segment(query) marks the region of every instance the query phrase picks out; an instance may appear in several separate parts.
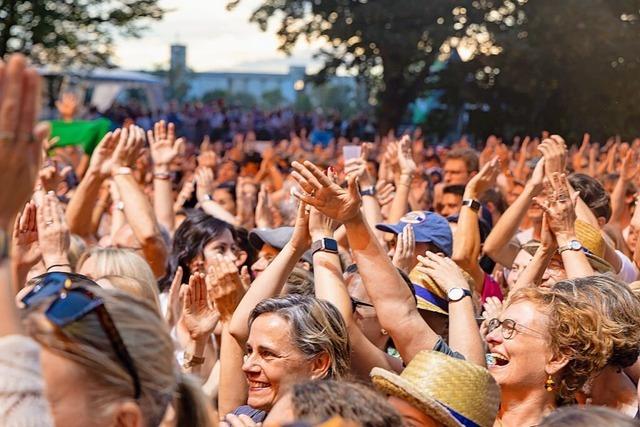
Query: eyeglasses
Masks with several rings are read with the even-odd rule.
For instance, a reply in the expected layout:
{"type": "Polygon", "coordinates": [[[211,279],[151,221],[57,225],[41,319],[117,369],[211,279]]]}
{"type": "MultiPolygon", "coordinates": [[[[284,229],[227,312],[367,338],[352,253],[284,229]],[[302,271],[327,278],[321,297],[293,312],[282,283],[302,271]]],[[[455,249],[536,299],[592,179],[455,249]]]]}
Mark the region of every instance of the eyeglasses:
{"type": "Polygon", "coordinates": [[[533,335],[543,338],[545,336],[540,332],[535,330],[524,326],[518,323],[511,319],[505,319],[501,321],[496,318],[490,320],[487,326],[489,334],[499,327],[502,329],[502,334],[503,338],[507,340],[512,339],[516,331],[522,332],[526,331],[533,335]]]}
{"type": "Polygon", "coordinates": [[[355,313],[358,307],[364,307],[375,308],[374,305],[367,303],[364,302],[351,297],[352,313],[355,313]]]}
{"type": "Polygon", "coordinates": [[[133,380],[134,390],[134,396],[136,400],[140,397],[141,389],[139,377],[133,361],[111,317],[106,308],[102,299],[90,291],[87,287],[99,286],[84,276],[78,274],[53,272],[39,277],[39,281],[34,287],[22,300],[25,307],[34,307],[46,300],[55,297],[45,312],[45,316],[55,325],[62,328],[81,319],[91,312],[95,312],[102,328],[110,342],[116,355],[133,380]]]}

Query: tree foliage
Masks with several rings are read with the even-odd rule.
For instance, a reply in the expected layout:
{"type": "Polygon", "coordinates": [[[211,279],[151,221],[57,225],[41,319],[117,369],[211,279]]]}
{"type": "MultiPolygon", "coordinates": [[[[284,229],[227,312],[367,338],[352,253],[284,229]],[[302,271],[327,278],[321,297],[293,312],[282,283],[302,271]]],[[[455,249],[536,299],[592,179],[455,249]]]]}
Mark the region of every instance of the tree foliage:
{"type": "Polygon", "coordinates": [[[486,134],[490,129],[501,130],[506,134],[539,132],[543,128],[579,139],[584,131],[589,131],[601,138],[618,133],[626,133],[630,136],[640,134],[640,114],[634,94],[640,93],[640,32],[638,17],[640,0],[564,0],[560,3],[552,0],[508,1],[510,7],[489,13],[486,18],[496,42],[502,49],[500,56],[480,57],[475,62],[453,64],[444,72],[442,85],[447,88],[448,102],[465,102],[488,107],[487,113],[475,112],[476,120],[470,122],[471,130],[486,134]]]}
{"type": "MultiPolygon", "coordinates": [[[[328,46],[321,49],[317,56],[323,60],[324,66],[315,78],[321,82],[341,69],[356,75],[366,83],[372,96],[372,100],[377,103],[379,124],[382,132],[399,124],[408,104],[425,90],[431,66],[452,38],[483,32],[481,21],[486,0],[435,0],[427,2],[419,0],[299,0],[264,0],[259,8],[253,13],[251,20],[265,30],[271,19],[279,19],[280,25],[278,32],[281,51],[290,52],[299,39],[325,40],[328,46]]],[[[240,0],[229,2],[229,7],[236,5],[240,0]]]]}
{"type": "Polygon", "coordinates": [[[144,20],[157,20],[163,17],[164,11],[158,4],[158,0],[0,0],[0,57],[8,53],[19,51],[29,53],[33,61],[40,64],[79,65],[108,65],[115,34],[138,37],[145,27],[144,20]]]}

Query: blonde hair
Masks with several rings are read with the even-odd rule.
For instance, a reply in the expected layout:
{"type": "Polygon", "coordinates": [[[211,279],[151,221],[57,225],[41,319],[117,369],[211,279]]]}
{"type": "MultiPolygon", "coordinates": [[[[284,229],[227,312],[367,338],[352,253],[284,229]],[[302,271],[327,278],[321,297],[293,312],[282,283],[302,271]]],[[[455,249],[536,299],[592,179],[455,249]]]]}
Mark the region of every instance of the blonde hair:
{"type": "MultiPolygon", "coordinates": [[[[186,401],[195,406],[198,402],[204,402],[200,396],[201,390],[191,382],[183,377],[174,357],[174,345],[164,321],[148,301],[143,301],[123,292],[91,286],[91,291],[103,300],[133,361],[140,380],[141,394],[137,402],[143,414],[146,426],[155,426],[161,422],[169,404],[173,402],[177,412],[178,425],[208,425],[201,421],[207,419],[206,408],[202,407],[183,408],[186,401]]],[[[88,396],[96,410],[96,419],[108,417],[114,403],[131,399],[134,394],[134,385],[131,377],[113,350],[112,345],[96,314],[91,313],[62,328],[58,328],[45,319],[41,309],[37,307],[26,312],[25,323],[31,336],[45,348],[79,365],[84,371],[88,396]]]]}
{"type": "MultiPolygon", "coordinates": [[[[160,307],[159,292],[156,279],[148,263],[139,255],[133,251],[128,249],[112,248],[94,248],[82,255],[77,263],[77,271],[81,270],[84,263],[91,257],[94,261],[95,271],[92,273],[95,279],[107,276],[120,276],[136,280],[140,285],[140,295],[150,299],[158,308],[160,307]]],[[[115,283],[114,287],[119,287],[115,283]]]]}
{"type": "Polygon", "coordinates": [[[75,271],[79,260],[82,256],[86,250],[86,244],[83,238],[75,234],[70,234],[70,245],[69,249],[67,253],[70,265],[72,270],[75,271]]]}
{"type": "Polygon", "coordinates": [[[158,296],[154,289],[146,284],[142,283],[135,278],[118,275],[107,275],[99,278],[95,281],[102,287],[117,289],[144,300],[152,302],[160,314],[161,312],[161,308],[158,296]],[[104,286],[104,282],[108,282],[108,286],[104,286]]]}
{"type": "Polygon", "coordinates": [[[600,371],[610,363],[618,365],[625,365],[633,358],[637,359],[640,346],[640,329],[638,323],[640,316],[640,304],[628,288],[623,289],[612,279],[602,276],[593,276],[585,278],[567,280],[556,283],[552,288],[523,288],[510,295],[507,305],[524,300],[534,303],[548,315],[548,343],[554,355],[567,357],[569,361],[559,374],[559,396],[564,399],[570,399],[579,388],[594,374],[600,371]]]}

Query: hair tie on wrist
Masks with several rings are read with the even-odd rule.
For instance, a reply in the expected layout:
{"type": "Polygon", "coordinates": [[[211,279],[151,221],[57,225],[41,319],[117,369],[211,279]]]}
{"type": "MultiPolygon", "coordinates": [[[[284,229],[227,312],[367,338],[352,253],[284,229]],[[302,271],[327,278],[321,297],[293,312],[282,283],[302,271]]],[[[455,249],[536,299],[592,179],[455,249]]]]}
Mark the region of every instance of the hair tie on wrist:
{"type": "Polygon", "coordinates": [[[46,270],[48,273],[50,269],[57,267],[69,267],[70,269],[71,265],[67,263],[65,264],[56,264],[49,266],[46,270]]]}

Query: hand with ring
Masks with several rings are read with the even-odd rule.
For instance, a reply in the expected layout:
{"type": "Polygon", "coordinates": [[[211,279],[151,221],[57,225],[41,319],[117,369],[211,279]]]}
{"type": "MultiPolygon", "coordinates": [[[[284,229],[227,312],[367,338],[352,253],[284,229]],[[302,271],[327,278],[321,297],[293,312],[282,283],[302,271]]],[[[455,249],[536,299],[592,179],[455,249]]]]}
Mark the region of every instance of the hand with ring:
{"type": "Polygon", "coordinates": [[[5,191],[0,192],[0,225],[7,231],[12,220],[23,207],[31,195],[39,169],[42,143],[49,135],[49,125],[35,126],[39,111],[39,100],[41,81],[36,69],[28,66],[26,58],[20,54],[12,54],[6,63],[0,61],[0,178],[5,191]]]}
{"type": "Polygon", "coordinates": [[[68,257],[68,253],[70,245],[70,234],[67,226],[63,209],[57,197],[53,192],[48,192],[42,199],[42,203],[37,209],[36,219],[39,245],[42,253],[42,258],[49,272],[55,266],[57,271],[71,271],[68,257]]]}

